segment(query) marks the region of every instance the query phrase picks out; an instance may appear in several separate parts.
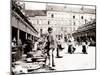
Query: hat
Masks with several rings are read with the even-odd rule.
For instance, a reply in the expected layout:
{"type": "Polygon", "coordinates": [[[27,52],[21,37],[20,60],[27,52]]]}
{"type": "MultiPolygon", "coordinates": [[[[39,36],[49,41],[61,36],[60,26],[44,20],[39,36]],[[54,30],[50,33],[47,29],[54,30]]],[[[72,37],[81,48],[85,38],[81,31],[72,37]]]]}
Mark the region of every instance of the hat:
{"type": "Polygon", "coordinates": [[[54,30],[50,27],[49,26],[48,31],[54,30]]]}

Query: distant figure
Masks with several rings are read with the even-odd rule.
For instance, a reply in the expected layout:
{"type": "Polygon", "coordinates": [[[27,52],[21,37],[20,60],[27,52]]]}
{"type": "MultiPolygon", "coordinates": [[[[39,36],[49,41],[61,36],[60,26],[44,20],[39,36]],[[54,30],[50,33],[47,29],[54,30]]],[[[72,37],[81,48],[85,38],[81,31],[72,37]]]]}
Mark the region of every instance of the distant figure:
{"type": "Polygon", "coordinates": [[[32,50],[32,51],[36,51],[38,47],[38,43],[39,43],[37,38],[34,42],[34,46],[32,50]]]}
{"type": "Polygon", "coordinates": [[[12,41],[12,48],[15,48],[16,46],[16,42],[17,44],[16,39],[15,37],[12,41]]]}
{"type": "Polygon", "coordinates": [[[69,34],[68,43],[68,53],[72,54],[73,53],[74,53],[76,49],[74,43],[74,39],[71,34],[70,36],[69,34]]]}
{"type": "Polygon", "coordinates": [[[87,42],[88,41],[84,40],[82,42],[82,50],[83,54],[87,54],[87,42]]]}
{"type": "Polygon", "coordinates": [[[60,56],[59,51],[60,50],[64,49],[62,48],[61,37],[59,36],[57,40],[57,52],[56,57],[58,58],[62,58],[62,56],[60,56]]]}

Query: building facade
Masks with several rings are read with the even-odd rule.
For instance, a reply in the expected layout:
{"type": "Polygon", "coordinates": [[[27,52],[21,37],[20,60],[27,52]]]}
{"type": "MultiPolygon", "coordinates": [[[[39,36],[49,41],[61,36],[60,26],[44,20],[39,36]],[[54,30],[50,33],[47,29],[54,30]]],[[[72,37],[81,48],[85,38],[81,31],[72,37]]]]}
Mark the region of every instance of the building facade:
{"type": "Polygon", "coordinates": [[[66,38],[68,34],[72,34],[75,30],[77,30],[78,27],[94,19],[95,19],[95,9],[86,8],[84,7],[83,9],[83,5],[81,8],[76,8],[64,6],[55,5],[51,5],[47,4],[46,6],[46,10],[43,10],[39,11],[41,10],[26,10],[26,14],[29,15],[30,19],[31,20],[33,25],[36,27],[40,34],[43,33],[47,33],[48,26],[49,27],[53,27],[54,31],[54,34],[57,35],[62,35],[60,36],[64,39],[65,36],[66,38]],[[35,11],[39,14],[34,16],[33,16],[34,11],[35,11]],[[42,13],[41,16],[38,12],[40,12],[42,13]],[[45,12],[45,13],[42,12],[46,11],[45,12]],[[32,13],[29,13],[30,12],[32,13]]]}

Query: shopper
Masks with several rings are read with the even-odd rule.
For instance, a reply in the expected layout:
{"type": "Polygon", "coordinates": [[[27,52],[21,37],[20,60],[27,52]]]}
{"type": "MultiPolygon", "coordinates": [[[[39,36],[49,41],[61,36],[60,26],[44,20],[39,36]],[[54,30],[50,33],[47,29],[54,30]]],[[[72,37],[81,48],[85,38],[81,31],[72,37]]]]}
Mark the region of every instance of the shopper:
{"type": "Polygon", "coordinates": [[[69,34],[68,43],[68,53],[72,54],[73,53],[75,52],[76,48],[75,49],[74,39],[71,34],[70,36],[69,34]]]}
{"type": "Polygon", "coordinates": [[[82,42],[82,52],[83,54],[87,54],[87,42],[88,41],[84,40],[82,42]]]}
{"type": "Polygon", "coordinates": [[[57,52],[56,57],[58,58],[62,58],[62,56],[60,56],[59,51],[63,49],[62,47],[61,36],[58,36],[57,43],[57,50],[56,54],[57,52]]]}

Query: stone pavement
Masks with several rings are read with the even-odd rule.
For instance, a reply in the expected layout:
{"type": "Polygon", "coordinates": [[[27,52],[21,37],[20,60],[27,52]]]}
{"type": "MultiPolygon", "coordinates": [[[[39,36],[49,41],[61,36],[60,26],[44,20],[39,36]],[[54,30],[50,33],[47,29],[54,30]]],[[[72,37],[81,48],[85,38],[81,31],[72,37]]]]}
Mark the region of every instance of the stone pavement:
{"type": "MultiPolygon", "coordinates": [[[[53,68],[56,70],[49,70],[49,68],[48,67],[44,67],[43,69],[43,67],[39,69],[33,71],[32,73],[37,72],[47,72],[58,71],[71,70],[75,70],[90,69],[94,69],[95,67],[95,47],[88,47],[88,51],[87,49],[88,54],[84,54],[83,55],[81,46],[77,46],[76,49],[75,53],[73,54],[68,54],[67,51],[67,45],[66,45],[64,50],[62,51],[60,51],[60,55],[64,57],[62,58],[56,58],[55,56],[55,65],[57,65],[53,68]]],[[[56,57],[56,51],[54,52],[55,54],[56,57]]]]}
{"type": "Polygon", "coordinates": [[[76,49],[75,53],[73,54],[68,54],[67,51],[67,47],[63,50],[65,51],[63,51],[59,54],[63,56],[63,58],[55,58],[55,62],[56,66],[55,68],[57,71],[68,70],[73,70],[86,69],[94,69],[95,67],[95,47],[88,47],[88,51],[87,49],[88,54],[82,54],[82,50],[81,46],[77,46],[76,49]]]}

